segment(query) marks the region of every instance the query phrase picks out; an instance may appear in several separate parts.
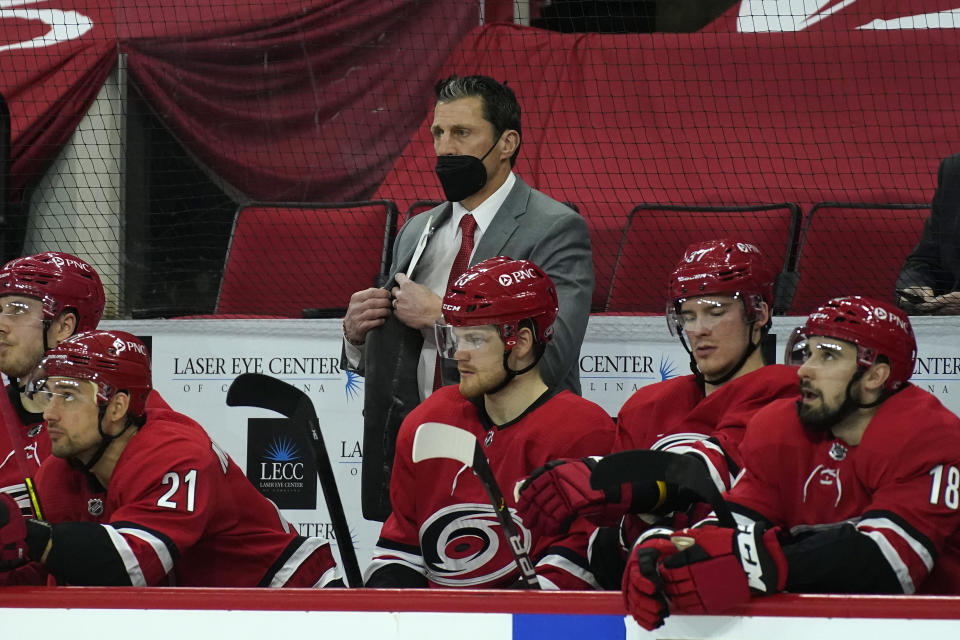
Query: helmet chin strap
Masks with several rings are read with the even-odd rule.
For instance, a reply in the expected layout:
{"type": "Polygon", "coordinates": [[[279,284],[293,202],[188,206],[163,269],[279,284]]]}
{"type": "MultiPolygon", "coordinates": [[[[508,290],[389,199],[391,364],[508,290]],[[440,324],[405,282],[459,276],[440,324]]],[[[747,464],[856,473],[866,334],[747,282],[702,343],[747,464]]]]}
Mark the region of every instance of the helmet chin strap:
{"type": "Polygon", "coordinates": [[[51,326],[51,319],[44,318],[42,322],[43,329],[42,333],[43,347],[43,354],[47,353],[50,349],[48,342],[48,333],[51,326]]]}
{"type": "Polygon", "coordinates": [[[537,344],[536,351],[536,356],[533,362],[529,365],[519,370],[515,370],[511,369],[508,362],[510,351],[505,349],[503,356],[503,364],[506,374],[502,382],[493,389],[487,392],[487,395],[496,393],[502,390],[517,376],[527,372],[534,368],[542,357],[545,350],[545,345],[537,344]]]}
{"type": "Polygon", "coordinates": [[[101,437],[101,442],[91,459],[86,464],[74,459],[76,464],[70,465],[89,473],[93,467],[101,459],[111,442],[125,433],[133,423],[129,419],[121,432],[115,435],[109,435],[103,432],[103,420],[107,406],[103,405],[98,408],[98,432],[101,437]]]}

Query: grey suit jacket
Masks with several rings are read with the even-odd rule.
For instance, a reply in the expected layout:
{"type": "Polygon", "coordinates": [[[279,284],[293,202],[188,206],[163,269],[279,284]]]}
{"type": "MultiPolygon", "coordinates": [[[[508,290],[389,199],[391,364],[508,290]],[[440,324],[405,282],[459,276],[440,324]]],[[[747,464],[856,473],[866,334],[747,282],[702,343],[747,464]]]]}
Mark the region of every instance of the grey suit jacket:
{"type": "MultiPolygon", "coordinates": [[[[579,355],[587,324],[594,285],[594,274],[588,229],[585,221],[577,212],[531,188],[519,178],[477,245],[470,265],[498,255],[530,260],[542,268],[556,284],[559,301],[559,315],[554,325],[555,333],[539,365],[546,384],[566,388],[579,394],[579,355]]],[[[423,339],[420,331],[409,328],[390,316],[384,325],[367,333],[364,361],[358,371],[365,379],[363,466],[361,484],[363,514],[366,519],[383,520],[390,514],[389,485],[396,436],[403,418],[420,402],[416,371],[423,339]]],[[[406,271],[429,218],[434,228],[448,222],[453,206],[448,202],[408,220],[396,238],[388,288],[393,286],[396,273],[406,271]]]]}

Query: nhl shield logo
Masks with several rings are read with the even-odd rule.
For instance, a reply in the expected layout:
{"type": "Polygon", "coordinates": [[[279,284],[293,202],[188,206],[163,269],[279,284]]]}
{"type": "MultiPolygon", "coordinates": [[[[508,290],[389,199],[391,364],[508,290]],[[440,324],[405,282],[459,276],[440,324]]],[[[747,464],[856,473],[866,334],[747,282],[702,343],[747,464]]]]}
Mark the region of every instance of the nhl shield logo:
{"type": "Polygon", "coordinates": [[[92,498],[88,500],[88,511],[91,515],[95,516],[99,516],[103,514],[104,508],[103,500],[99,498],[92,498]]]}
{"type": "Polygon", "coordinates": [[[488,447],[492,445],[494,435],[494,431],[491,429],[487,434],[485,438],[484,443],[485,447],[488,447]]]}
{"type": "Polygon", "coordinates": [[[844,459],[847,453],[847,449],[842,444],[838,442],[834,442],[831,447],[829,451],[829,455],[832,460],[840,461],[844,459]]]}

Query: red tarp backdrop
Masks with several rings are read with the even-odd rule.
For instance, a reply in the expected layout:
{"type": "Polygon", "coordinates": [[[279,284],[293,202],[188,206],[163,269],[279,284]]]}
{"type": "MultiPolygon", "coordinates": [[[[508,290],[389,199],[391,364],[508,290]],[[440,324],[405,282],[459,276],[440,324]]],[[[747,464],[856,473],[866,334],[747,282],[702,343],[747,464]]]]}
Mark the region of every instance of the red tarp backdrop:
{"type": "Polygon", "coordinates": [[[0,4],[0,92],[8,103],[11,119],[11,198],[18,200],[25,185],[39,178],[86,112],[116,60],[117,43],[112,10],[95,0],[58,0],[54,2],[42,2],[38,0],[15,0],[0,4]]]}
{"type": "MultiPolygon", "coordinates": [[[[509,80],[523,105],[524,136],[516,170],[528,182],[560,200],[574,202],[588,219],[623,218],[636,203],[647,202],[711,205],[794,202],[805,206],[821,200],[876,202],[928,202],[932,196],[939,159],[957,151],[960,129],[955,106],[960,103],[960,41],[955,30],[864,31],[773,34],[560,34],[505,25],[491,25],[472,32],[450,58],[443,71],[486,73],[509,80]]],[[[429,115],[377,193],[404,208],[414,199],[442,197],[432,170],[434,155],[427,127],[429,115]]]]}
{"type": "Polygon", "coordinates": [[[438,3],[427,0],[329,0],[215,4],[184,0],[110,5],[96,0],[12,0],[14,7],[0,9],[0,91],[10,103],[13,124],[12,179],[15,195],[41,175],[88,108],[121,50],[129,54],[130,76],[166,124],[197,158],[248,197],[261,200],[346,200],[373,191],[429,107],[439,67],[464,34],[478,22],[478,7],[473,3],[438,3]]]}
{"type": "MultiPolygon", "coordinates": [[[[620,215],[638,201],[717,203],[830,199],[929,200],[938,159],[953,151],[960,134],[954,109],[960,95],[960,48],[956,30],[847,31],[869,9],[885,20],[912,13],[907,0],[821,1],[818,12],[831,14],[806,32],[778,34],[738,34],[566,35],[501,25],[479,29],[466,38],[450,60],[443,62],[478,19],[477,3],[422,0],[279,0],[219,5],[188,0],[113,4],[95,0],[4,0],[0,9],[0,89],[12,111],[13,196],[40,176],[91,102],[119,52],[128,52],[131,79],[171,130],[199,160],[251,199],[282,201],[346,200],[373,192],[413,136],[409,149],[379,193],[406,201],[438,196],[428,132],[421,126],[431,107],[431,84],[446,71],[482,71],[511,82],[523,103],[525,134],[518,172],[537,186],[586,208],[586,215],[620,215]]],[[[947,11],[958,0],[932,0],[923,11],[947,11]]]]}

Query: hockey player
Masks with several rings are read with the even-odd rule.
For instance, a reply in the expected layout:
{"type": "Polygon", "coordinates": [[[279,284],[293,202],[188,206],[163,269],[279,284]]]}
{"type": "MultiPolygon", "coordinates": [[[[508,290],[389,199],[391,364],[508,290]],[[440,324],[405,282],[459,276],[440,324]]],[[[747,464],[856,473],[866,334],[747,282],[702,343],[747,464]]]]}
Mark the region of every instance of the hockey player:
{"type": "Polygon", "coordinates": [[[44,501],[47,521],[25,520],[8,496],[0,495],[0,559],[12,564],[20,557],[43,563],[60,584],[87,585],[261,587],[312,587],[340,583],[329,545],[323,540],[298,536],[270,501],[260,495],[240,470],[195,421],[168,408],[158,395],[147,405],[152,386],[147,348],[133,335],[120,331],[96,331],[78,334],[49,351],[29,384],[48,424],[53,456],[43,463],[36,480],[44,501]]]}
{"type": "MultiPolygon", "coordinates": [[[[757,411],[777,398],[797,398],[795,367],[765,364],[760,346],[770,327],[775,277],[755,245],[726,238],[691,244],[670,276],[666,314],[669,328],[690,354],[692,374],[670,379],[638,389],[625,403],[618,415],[616,450],[648,448],[695,455],[704,463],[719,491],[728,488],[744,463],[739,447],[748,420],[757,411]]],[[[625,513],[667,513],[689,507],[689,498],[660,483],[626,486],[611,493],[591,489],[589,479],[594,460],[564,460],[535,471],[520,487],[518,509],[536,535],[555,535],[577,516],[587,516],[598,524],[615,525],[625,513]]],[[[607,588],[619,588],[625,555],[640,522],[632,520],[619,543],[616,529],[600,529],[591,543],[591,563],[607,588]]]]}
{"type": "Polygon", "coordinates": [[[11,380],[6,389],[7,398],[0,398],[0,492],[10,494],[19,505],[25,516],[36,515],[26,483],[49,453],[50,445],[39,409],[21,391],[22,381],[37,365],[47,350],[77,332],[95,329],[104,310],[104,291],[99,277],[93,267],[72,255],[56,252],[47,252],[12,260],[0,269],[0,370],[11,380]]]}
{"type": "Polygon", "coordinates": [[[928,392],[908,383],[916,361],[916,344],[908,318],[892,304],[859,297],[834,298],[811,314],[788,344],[788,359],[795,353],[804,364],[798,370],[801,395],[798,401],[778,400],[752,417],[740,448],[747,463],[742,475],[725,497],[739,524],[736,530],[707,523],[663,537],[656,531],[645,532],[631,557],[622,583],[627,607],[639,624],[649,629],[659,626],[669,611],[717,613],[751,596],[781,591],[851,593],[960,593],[960,420],[928,392]]]}
{"type": "MultiPolygon", "coordinates": [[[[444,323],[437,326],[438,343],[443,354],[457,360],[460,384],[442,387],[406,416],[399,433],[390,489],[393,512],[384,523],[374,556],[364,576],[367,587],[506,587],[515,584],[520,575],[480,480],[458,463],[443,458],[412,463],[412,442],[418,426],[427,422],[446,423],[474,433],[483,446],[499,486],[510,487],[535,468],[554,458],[608,454],[614,441],[614,424],[603,408],[568,391],[546,387],[538,363],[551,336],[558,309],[556,291],[550,278],[532,262],[499,257],[478,263],[453,282],[443,300],[444,323]]],[[[587,568],[585,527],[543,538],[531,537],[521,518],[516,520],[542,589],[590,589],[598,586],[587,568]]],[[[507,506],[513,513],[513,496],[506,496],[507,506]]]]}

